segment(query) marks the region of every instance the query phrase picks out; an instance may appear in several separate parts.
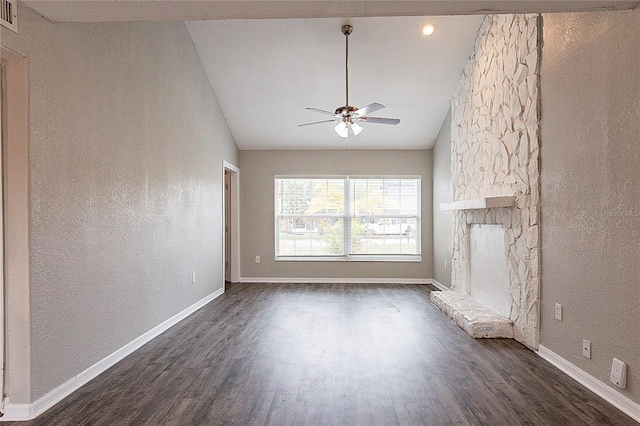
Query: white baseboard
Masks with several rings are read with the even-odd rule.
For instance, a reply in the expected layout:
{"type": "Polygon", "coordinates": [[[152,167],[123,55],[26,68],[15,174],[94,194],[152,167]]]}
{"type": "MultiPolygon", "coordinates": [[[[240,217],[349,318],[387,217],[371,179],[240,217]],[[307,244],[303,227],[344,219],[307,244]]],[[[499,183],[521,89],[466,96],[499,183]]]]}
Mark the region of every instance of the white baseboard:
{"type": "Polygon", "coordinates": [[[24,421],[36,418],[91,380],[153,339],[181,321],[224,293],[223,287],[168,319],[127,344],[46,394],[31,404],[14,404],[6,400],[4,414],[0,421],[24,421]]]}
{"type": "Polygon", "coordinates": [[[640,423],[640,405],[611,387],[592,376],[573,364],[544,346],[539,344],[538,355],[587,388],[629,416],[636,421],[640,423]]]}
{"type": "Polygon", "coordinates": [[[437,288],[442,291],[448,291],[452,290],[441,283],[434,279],[432,279],[431,282],[431,284],[435,286],[437,288]]]}
{"type": "Polygon", "coordinates": [[[13,404],[8,401],[9,397],[5,399],[4,415],[0,418],[0,422],[5,421],[17,421],[30,420],[34,418],[33,411],[33,404],[13,404]]]}
{"type": "Polygon", "coordinates": [[[312,278],[256,277],[240,277],[240,283],[284,283],[307,284],[327,283],[328,284],[431,284],[433,280],[429,279],[407,278],[320,278],[316,277],[312,278]]]}

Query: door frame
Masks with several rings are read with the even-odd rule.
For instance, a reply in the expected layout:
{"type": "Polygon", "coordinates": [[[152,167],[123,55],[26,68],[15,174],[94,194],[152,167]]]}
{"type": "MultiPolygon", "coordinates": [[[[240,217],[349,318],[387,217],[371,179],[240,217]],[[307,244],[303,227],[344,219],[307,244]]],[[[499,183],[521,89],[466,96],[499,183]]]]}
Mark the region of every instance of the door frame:
{"type": "Polygon", "coordinates": [[[4,253],[5,249],[4,228],[4,155],[3,153],[5,144],[6,110],[6,72],[3,60],[0,57],[0,364],[0,412],[4,413],[5,377],[5,336],[6,332],[5,327],[5,259],[4,253]]]}
{"type": "Polygon", "coordinates": [[[31,389],[30,312],[29,253],[29,96],[28,61],[26,57],[0,44],[0,60],[3,65],[5,84],[3,112],[6,120],[2,123],[3,138],[2,143],[2,228],[4,264],[2,293],[4,313],[1,317],[3,331],[2,356],[4,365],[2,391],[4,399],[4,419],[23,419],[25,406],[29,405],[31,389]]]}
{"type": "Polygon", "coordinates": [[[227,257],[226,249],[227,243],[226,239],[228,233],[230,240],[229,266],[230,274],[230,282],[240,282],[240,242],[239,197],[239,181],[240,169],[235,165],[223,159],[222,176],[222,255],[222,275],[223,287],[226,291],[226,278],[225,265],[227,257]],[[225,175],[226,170],[230,173],[230,210],[229,219],[227,224],[226,210],[225,175]],[[225,232],[228,225],[229,232],[225,232]]]}

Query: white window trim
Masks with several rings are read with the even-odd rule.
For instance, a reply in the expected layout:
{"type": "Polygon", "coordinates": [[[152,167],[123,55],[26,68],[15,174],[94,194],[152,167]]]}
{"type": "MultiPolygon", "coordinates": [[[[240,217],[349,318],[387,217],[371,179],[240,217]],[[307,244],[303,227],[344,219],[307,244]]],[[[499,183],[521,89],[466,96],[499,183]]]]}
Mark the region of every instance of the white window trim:
{"type": "Polygon", "coordinates": [[[275,175],[273,180],[274,190],[274,245],[275,261],[280,262],[409,262],[418,263],[422,261],[421,255],[422,249],[422,175],[275,175]],[[298,217],[339,218],[344,220],[345,238],[345,248],[351,247],[351,207],[349,198],[352,179],[414,179],[418,180],[418,189],[419,199],[416,216],[408,215],[370,215],[381,218],[416,217],[420,222],[420,232],[417,245],[421,253],[413,255],[376,254],[349,254],[348,249],[344,255],[296,256],[278,255],[279,240],[278,225],[277,221],[283,217],[298,217]],[[346,181],[344,197],[345,214],[341,215],[286,215],[278,216],[277,212],[278,200],[277,179],[341,179],[346,181]]]}

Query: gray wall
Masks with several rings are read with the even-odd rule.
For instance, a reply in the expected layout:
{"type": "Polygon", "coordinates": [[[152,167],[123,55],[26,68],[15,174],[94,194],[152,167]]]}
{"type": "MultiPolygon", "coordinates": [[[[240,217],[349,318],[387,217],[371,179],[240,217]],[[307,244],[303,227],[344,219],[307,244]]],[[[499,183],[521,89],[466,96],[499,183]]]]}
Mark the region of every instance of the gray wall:
{"type": "Polygon", "coordinates": [[[451,248],[453,220],[453,211],[440,211],[440,204],[453,201],[451,191],[451,108],[442,125],[433,148],[433,221],[434,279],[445,286],[450,287],[451,281],[451,248]]]}
{"type": "Polygon", "coordinates": [[[392,151],[335,150],[331,151],[241,151],[240,156],[241,252],[242,277],[335,278],[432,278],[433,270],[432,237],[432,155],[431,150],[392,151]],[[422,262],[329,262],[274,261],[274,175],[422,175],[422,262]],[[256,254],[261,256],[261,264],[254,263],[256,254]]]}
{"type": "MultiPolygon", "coordinates": [[[[237,149],[184,23],[53,24],[21,4],[19,36],[3,29],[2,44],[28,57],[30,85],[30,166],[31,388],[27,399],[33,401],[178,312],[223,286],[221,262],[222,159],[237,163],[237,149]],[[196,272],[197,283],[191,284],[191,272],[196,272]]],[[[14,398],[11,389],[7,389],[13,402],[29,402],[14,398]]]]}
{"type": "Polygon", "coordinates": [[[632,11],[574,14],[544,15],[544,44],[541,75],[542,105],[542,171],[541,175],[542,235],[542,269],[541,344],[608,385],[612,357],[618,357],[629,365],[628,389],[619,391],[640,403],[640,139],[640,8],[632,11]],[[582,338],[592,341],[592,360],[581,357],[582,338]],[[564,306],[564,321],[554,320],[554,302],[564,306]]]}

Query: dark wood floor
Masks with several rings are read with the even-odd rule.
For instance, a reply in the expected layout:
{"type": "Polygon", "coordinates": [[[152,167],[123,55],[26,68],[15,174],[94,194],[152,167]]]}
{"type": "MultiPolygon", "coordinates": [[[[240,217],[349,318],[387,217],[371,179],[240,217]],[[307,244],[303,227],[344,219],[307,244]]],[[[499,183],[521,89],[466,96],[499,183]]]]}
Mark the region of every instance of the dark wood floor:
{"type": "Polygon", "coordinates": [[[308,285],[234,284],[219,298],[92,381],[39,418],[19,425],[449,425],[635,425],[635,422],[513,340],[474,340],[428,303],[429,286],[399,285],[308,285]]]}

